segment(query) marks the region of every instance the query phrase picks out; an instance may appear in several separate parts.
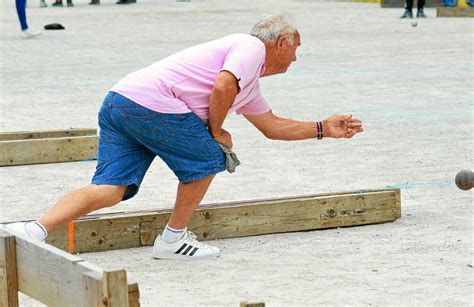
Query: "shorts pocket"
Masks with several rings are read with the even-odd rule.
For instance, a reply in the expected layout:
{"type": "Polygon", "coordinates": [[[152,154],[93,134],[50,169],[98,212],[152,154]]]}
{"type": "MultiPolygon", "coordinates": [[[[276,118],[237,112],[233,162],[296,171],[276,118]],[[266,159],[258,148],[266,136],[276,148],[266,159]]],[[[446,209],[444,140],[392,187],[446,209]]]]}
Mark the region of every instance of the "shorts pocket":
{"type": "Polygon", "coordinates": [[[124,115],[125,120],[138,120],[142,119],[146,120],[147,119],[151,119],[160,115],[160,113],[154,111],[146,108],[144,107],[138,107],[136,108],[125,108],[121,109],[124,115]]]}

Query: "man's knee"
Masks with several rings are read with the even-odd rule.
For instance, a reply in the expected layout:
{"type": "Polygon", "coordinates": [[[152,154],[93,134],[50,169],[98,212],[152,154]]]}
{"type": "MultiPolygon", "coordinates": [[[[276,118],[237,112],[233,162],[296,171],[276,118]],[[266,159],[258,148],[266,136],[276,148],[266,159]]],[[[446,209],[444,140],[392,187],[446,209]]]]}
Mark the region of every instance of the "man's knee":
{"type": "Polygon", "coordinates": [[[88,188],[93,195],[97,196],[97,201],[101,207],[106,207],[115,205],[122,201],[126,192],[128,187],[126,186],[103,185],[99,185],[91,184],[88,188]]]}

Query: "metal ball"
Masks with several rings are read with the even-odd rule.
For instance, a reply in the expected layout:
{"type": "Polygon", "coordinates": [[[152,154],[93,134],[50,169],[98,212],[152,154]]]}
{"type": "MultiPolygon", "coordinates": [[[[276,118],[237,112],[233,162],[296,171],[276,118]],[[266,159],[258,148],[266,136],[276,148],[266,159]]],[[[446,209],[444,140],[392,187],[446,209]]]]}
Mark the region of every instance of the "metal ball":
{"type": "Polygon", "coordinates": [[[474,174],[472,171],[466,170],[462,170],[456,175],[455,180],[455,182],[458,188],[464,190],[469,190],[473,187],[474,183],[474,174]]]}

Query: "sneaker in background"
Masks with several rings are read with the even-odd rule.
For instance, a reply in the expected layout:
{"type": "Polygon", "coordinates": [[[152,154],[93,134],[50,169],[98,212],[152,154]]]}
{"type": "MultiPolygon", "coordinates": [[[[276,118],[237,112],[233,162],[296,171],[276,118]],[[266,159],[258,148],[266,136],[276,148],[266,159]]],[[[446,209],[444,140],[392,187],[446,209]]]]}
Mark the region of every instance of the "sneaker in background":
{"type": "Polygon", "coordinates": [[[43,33],[40,31],[35,31],[28,29],[24,30],[22,30],[22,36],[25,38],[34,38],[41,35],[43,33]]]}
{"type": "Polygon", "coordinates": [[[419,18],[427,18],[427,15],[425,14],[423,9],[418,9],[416,17],[419,18]]]}
{"type": "Polygon", "coordinates": [[[413,14],[411,10],[406,9],[405,11],[400,18],[408,18],[412,19],[413,18],[413,14]]]}

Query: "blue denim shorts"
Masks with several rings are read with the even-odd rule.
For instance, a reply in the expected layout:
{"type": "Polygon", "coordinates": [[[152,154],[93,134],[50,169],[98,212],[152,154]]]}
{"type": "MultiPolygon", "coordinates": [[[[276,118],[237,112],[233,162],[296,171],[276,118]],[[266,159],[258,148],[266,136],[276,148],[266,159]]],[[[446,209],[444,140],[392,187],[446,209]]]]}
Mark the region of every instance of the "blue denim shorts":
{"type": "Polygon", "coordinates": [[[194,113],[174,114],[162,114],[146,108],[117,93],[108,92],[100,109],[98,118],[100,130],[100,135],[98,155],[98,163],[91,183],[99,185],[104,184],[108,185],[129,186],[123,200],[131,198],[137,193],[144,176],[155,156],[159,156],[175,174],[181,182],[185,183],[198,180],[225,170],[225,156],[218,144],[212,137],[204,124],[194,113]]]}

